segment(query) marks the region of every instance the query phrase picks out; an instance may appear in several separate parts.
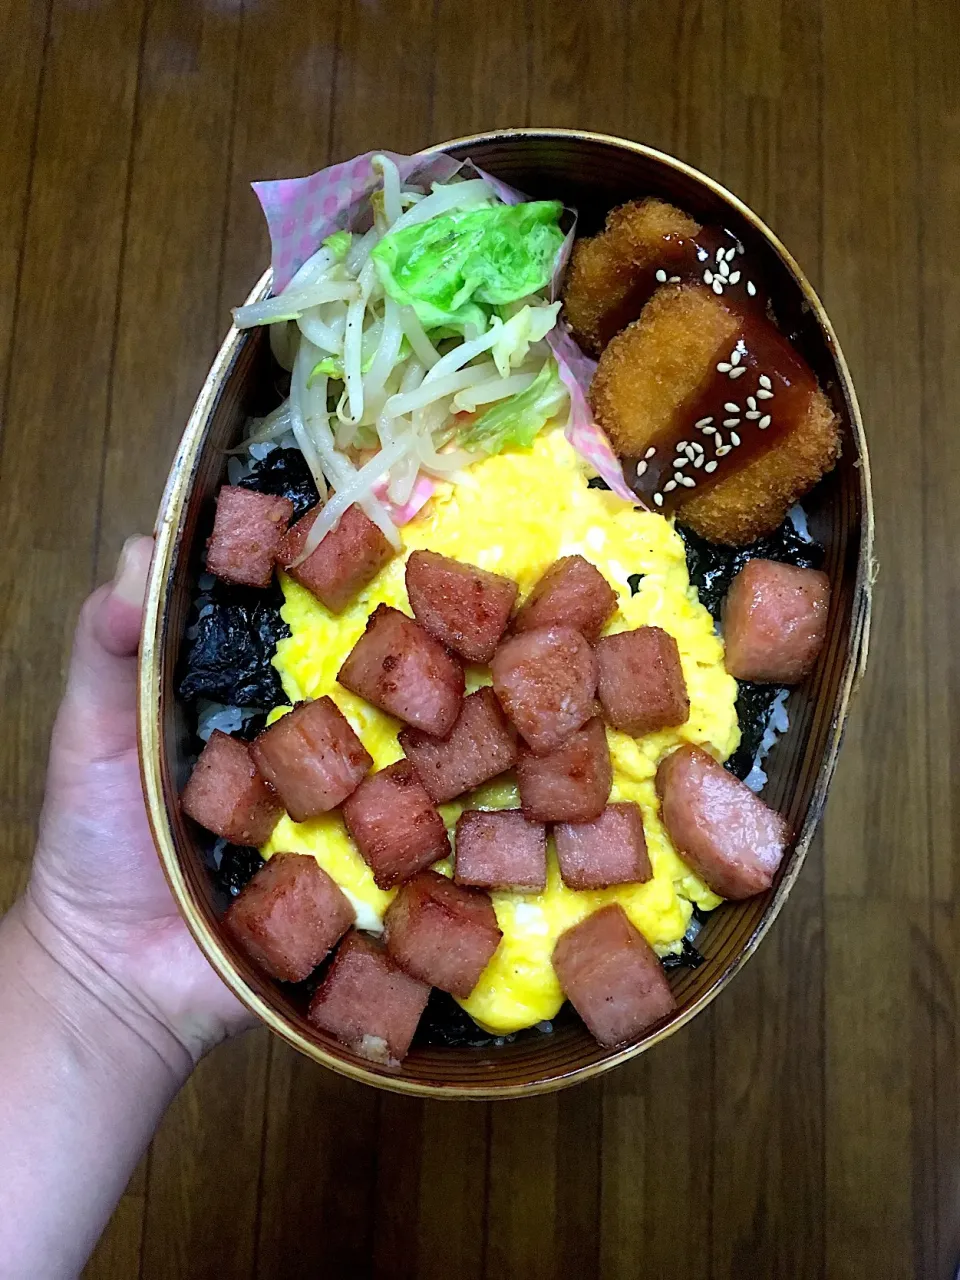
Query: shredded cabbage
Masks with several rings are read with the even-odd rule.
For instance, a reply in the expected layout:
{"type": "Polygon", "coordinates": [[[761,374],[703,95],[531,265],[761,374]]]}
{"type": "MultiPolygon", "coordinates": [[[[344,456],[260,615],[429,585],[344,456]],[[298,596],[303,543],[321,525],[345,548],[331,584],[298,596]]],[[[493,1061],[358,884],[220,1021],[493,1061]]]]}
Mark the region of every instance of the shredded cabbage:
{"type": "Polygon", "coordinates": [[[322,244],[332,255],[335,262],[342,262],[345,258],[352,245],[352,234],[344,229],[333,233],[324,239],[322,244]]]}
{"type": "MultiPolygon", "coordinates": [[[[403,218],[374,247],[371,255],[385,292],[403,306],[412,306],[426,331],[442,326],[463,335],[470,324],[482,333],[488,328],[488,309],[516,301],[540,290],[548,283],[564,236],[558,224],[562,206],[557,201],[538,201],[509,206],[500,204],[454,210],[412,225],[402,226],[403,218]]],[[[424,201],[403,217],[420,212],[428,202],[424,201]]]]}
{"type": "Polygon", "coordinates": [[[469,450],[480,449],[489,454],[498,453],[507,447],[529,448],[538,433],[547,422],[561,413],[569,404],[569,395],[559,376],[556,361],[549,359],[529,387],[505,400],[500,401],[460,432],[457,442],[461,448],[469,450]]]}
{"type": "Polygon", "coordinates": [[[528,354],[531,344],[541,341],[555,326],[561,303],[557,302],[536,307],[525,305],[503,324],[501,332],[491,350],[492,355],[501,377],[507,378],[511,370],[522,364],[528,354]]]}

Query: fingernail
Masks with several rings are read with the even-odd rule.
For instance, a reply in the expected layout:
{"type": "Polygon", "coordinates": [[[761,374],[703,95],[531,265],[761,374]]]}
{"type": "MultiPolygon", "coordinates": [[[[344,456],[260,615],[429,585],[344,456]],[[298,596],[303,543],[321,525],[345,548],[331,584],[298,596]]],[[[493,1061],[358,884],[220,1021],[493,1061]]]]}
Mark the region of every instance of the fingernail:
{"type": "Polygon", "coordinates": [[[139,608],[143,603],[152,549],[152,540],[135,534],[126,540],[121,551],[114,578],[112,595],[139,608]]]}

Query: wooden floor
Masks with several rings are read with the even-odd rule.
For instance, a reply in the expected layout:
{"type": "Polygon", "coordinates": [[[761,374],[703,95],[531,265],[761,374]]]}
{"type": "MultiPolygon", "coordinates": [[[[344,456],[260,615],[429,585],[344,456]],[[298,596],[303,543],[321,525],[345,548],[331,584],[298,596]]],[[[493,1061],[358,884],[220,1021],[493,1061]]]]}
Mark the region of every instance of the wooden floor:
{"type": "Polygon", "coordinates": [[[110,571],[125,535],[150,526],[173,448],[229,315],[268,258],[251,178],[302,174],[378,145],[402,151],[486,127],[537,123],[617,132],[676,153],[731,186],[775,226],[824,295],[859,386],[873,459],[881,560],[871,667],[856,708],[821,837],[773,934],[729,991],[686,1032],[593,1088],[502,1106],[422,1104],[343,1083],[258,1032],[215,1052],[175,1103],[88,1270],[98,1280],[234,1277],[548,1278],[949,1277],[960,1255],[960,803],[954,800],[960,750],[960,262],[960,8],[955,0],[538,0],[0,0],[0,394],[3,406],[0,451],[0,908],[12,900],[27,874],[49,730],[74,617],[84,594],[110,571]]]}

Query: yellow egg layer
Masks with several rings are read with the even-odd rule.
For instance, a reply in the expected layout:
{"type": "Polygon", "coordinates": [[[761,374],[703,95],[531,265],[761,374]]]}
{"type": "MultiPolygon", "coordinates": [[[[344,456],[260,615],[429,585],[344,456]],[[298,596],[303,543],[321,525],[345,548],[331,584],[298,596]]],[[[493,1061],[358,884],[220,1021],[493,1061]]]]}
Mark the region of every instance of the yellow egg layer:
{"type": "MultiPolygon", "coordinates": [[[[660,822],[653,778],[661,756],[683,741],[707,745],[724,760],[739,743],[735,681],[724,671],[722,642],[688,578],[683,542],[664,517],[632,509],[606,490],[588,489],[583,464],[557,428],[541,434],[530,451],[511,451],[486,459],[438,491],[417,518],[402,530],[404,549],[341,615],[333,615],[308,592],[283,575],[284,617],[293,635],[279,643],[275,663],[290,702],[330,695],[345,714],[380,769],[400,758],[398,722],[336,684],[336,674],[380,602],[410,612],[404,582],[406,553],[424,547],[511,577],[520,584],[521,600],[557,557],[578,553],[597,566],[618,593],[619,607],[606,632],[657,624],[677,639],[691,705],[689,721],[680,728],[636,739],[607,728],[613,767],[612,799],[640,803],[654,876],[649,882],[593,891],[571,891],[561,882],[551,841],[547,888],[540,894],[492,893],[503,941],[470,997],[460,1003],[483,1027],[498,1034],[507,1034],[555,1016],[564,1000],[549,957],[563,930],[606,903],[617,901],[660,954],[678,950],[695,904],[709,911],[721,901],[680,860],[660,822]],[[642,574],[635,595],[627,580],[642,574]]],[[[353,900],[361,928],[377,929],[393,893],[379,890],[337,812],[300,825],[284,816],[262,853],[286,850],[311,853],[353,900]]],[[[520,799],[511,773],[440,809],[451,830],[462,809],[516,807],[520,799]]],[[[490,681],[486,668],[467,669],[468,691],[490,681]]],[[[450,874],[450,865],[441,862],[436,869],[450,874]]]]}

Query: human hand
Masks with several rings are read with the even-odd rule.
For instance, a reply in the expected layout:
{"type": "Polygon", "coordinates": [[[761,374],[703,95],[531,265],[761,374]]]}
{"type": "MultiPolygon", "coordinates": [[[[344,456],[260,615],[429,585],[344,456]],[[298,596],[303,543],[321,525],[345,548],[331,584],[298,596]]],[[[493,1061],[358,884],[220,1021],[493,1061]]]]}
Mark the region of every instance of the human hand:
{"type": "Polygon", "coordinates": [[[66,691],[54,727],[38,844],[30,885],[21,906],[23,923],[53,956],[152,1043],[165,1057],[181,1048],[185,1058],[172,1066],[184,1074],[210,1046],[253,1021],[206,961],[183,923],[161,869],[146,816],[138,761],[136,719],[138,645],[145,585],[153,544],[151,538],[135,538],[125,544],[114,581],[98,589],[85,603],[77,626],[66,691]]]}

